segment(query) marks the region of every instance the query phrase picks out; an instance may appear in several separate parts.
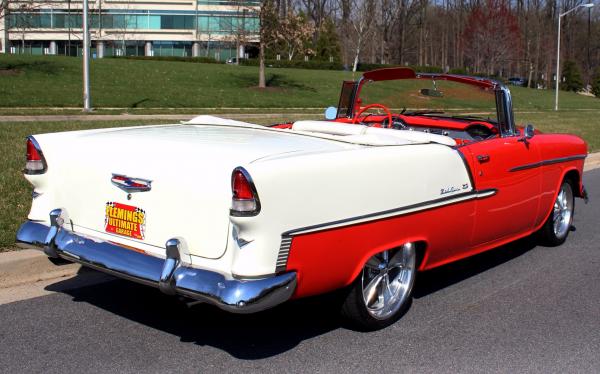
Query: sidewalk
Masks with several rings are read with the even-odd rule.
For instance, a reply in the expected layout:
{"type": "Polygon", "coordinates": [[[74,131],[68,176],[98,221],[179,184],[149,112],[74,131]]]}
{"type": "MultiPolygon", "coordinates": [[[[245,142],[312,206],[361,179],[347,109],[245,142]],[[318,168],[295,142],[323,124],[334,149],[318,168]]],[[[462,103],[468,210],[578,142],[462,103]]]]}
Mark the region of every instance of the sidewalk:
{"type": "Polygon", "coordinates": [[[595,152],[597,153],[592,153],[588,154],[588,156],[585,161],[584,172],[598,168],[600,168],[600,152],[595,152]]]}
{"type": "Polygon", "coordinates": [[[13,287],[25,284],[47,280],[71,276],[77,273],[81,266],[75,263],[62,265],[58,266],[53,264],[42,251],[31,249],[21,249],[14,251],[0,253],[0,289],[13,287]]]}

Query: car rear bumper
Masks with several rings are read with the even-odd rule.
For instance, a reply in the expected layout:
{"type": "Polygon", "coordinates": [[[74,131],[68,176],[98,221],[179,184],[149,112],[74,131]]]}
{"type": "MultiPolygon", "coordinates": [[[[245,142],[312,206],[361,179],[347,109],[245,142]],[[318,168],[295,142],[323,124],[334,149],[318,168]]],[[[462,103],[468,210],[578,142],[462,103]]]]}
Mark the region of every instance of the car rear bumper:
{"type": "Polygon", "coordinates": [[[17,234],[17,246],[41,249],[51,257],[59,257],[123,278],[156,287],[168,294],[177,294],[214,304],[222,309],[236,313],[253,313],[273,307],[289,299],[295,291],[297,280],[295,271],[258,279],[235,279],[213,271],[184,266],[179,259],[177,239],[168,240],[166,248],[166,259],[160,258],[137,252],[109,242],[76,234],[63,227],[62,210],[54,210],[51,214],[51,227],[30,220],[22,224],[17,234]]]}

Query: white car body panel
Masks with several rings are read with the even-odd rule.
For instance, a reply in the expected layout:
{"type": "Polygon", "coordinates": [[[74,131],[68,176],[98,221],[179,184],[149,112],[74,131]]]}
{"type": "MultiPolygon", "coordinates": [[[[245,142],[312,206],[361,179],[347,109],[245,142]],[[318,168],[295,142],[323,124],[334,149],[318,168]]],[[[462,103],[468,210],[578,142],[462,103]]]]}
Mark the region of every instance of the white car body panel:
{"type": "Polygon", "coordinates": [[[366,220],[384,218],[376,213],[472,191],[471,181],[461,156],[444,137],[428,134],[414,136],[411,132],[382,129],[347,135],[318,133],[319,124],[299,125],[297,130],[281,130],[206,116],[182,125],[154,126],[35,135],[49,166],[46,174],[26,176],[41,195],[34,199],[29,219],[48,223],[48,211],[64,207],[72,221],[74,232],[138,248],[154,256],[164,257],[164,243],[172,237],[184,238],[191,256],[182,260],[198,267],[238,276],[260,276],[274,273],[283,233],[308,226],[375,214],[366,220]],[[104,232],[105,205],[110,200],[146,209],[146,235],[143,241],[104,232]],[[256,186],[262,208],[256,217],[230,217],[232,169],[241,165],[249,172],[256,186]],[[127,194],[110,183],[112,173],[152,180],[152,191],[133,193],[130,201],[127,194]]]}

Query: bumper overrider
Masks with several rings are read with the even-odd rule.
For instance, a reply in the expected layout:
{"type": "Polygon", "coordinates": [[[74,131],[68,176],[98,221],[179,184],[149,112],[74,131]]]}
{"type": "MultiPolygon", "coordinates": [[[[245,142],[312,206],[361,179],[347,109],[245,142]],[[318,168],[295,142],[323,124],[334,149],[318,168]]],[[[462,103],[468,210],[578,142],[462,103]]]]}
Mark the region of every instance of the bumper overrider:
{"type": "Polygon", "coordinates": [[[235,279],[213,271],[184,266],[180,260],[181,242],[177,239],[169,239],[166,244],[166,260],[134,251],[109,242],[76,234],[70,231],[63,225],[66,220],[66,213],[59,208],[50,213],[51,227],[32,221],[28,221],[22,224],[17,234],[17,244],[22,247],[31,247],[41,249],[50,257],[61,258],[123,278],[159,288],[162,292],[172,295],[177,294],[213,304],[227,311],[237,313],[253,313],[273,307],[289,299],[295,291],[297,280],[295,271],[258,279],[235,279]]]}

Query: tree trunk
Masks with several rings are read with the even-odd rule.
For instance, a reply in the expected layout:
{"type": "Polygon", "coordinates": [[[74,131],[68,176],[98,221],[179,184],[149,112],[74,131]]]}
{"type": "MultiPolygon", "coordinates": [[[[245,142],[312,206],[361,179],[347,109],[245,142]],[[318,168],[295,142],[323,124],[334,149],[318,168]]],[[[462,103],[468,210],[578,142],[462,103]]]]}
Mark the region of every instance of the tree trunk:
{"type": "Polygon", "coordinates": [[[3,9],[3,13],[2,17],[4,18],[4,28],[2,32],[2,38],[1,42],[2,46],[2,51],[7,54],[10,52],[9,47],[9,17],[8,0],[2,0],[1,4],[0,9],[3,9]]]}
{"type": "Polygon", "coordinates": [[[240,52],[240,41],[241,35],[240,37],[239,32],[236,37],[236,50],[235,57],[236,55],[235,65],[239,65],[240,56],[239,50],[240,52]]]}
{"type": "Polygon", "coordinates": [[[360,52],[362,40],[362,36],[360,32],[359,31],[359,35],[356,48],[354,60],[353,67],[352,71],[355,72],[357,71],[357,64],[358,66],[360,52]]]}
{"type": "Polygon", "coordinates": [[[266,88],[265,69],[265,47],[263,39],[261,38],[260,44],[259,55],[259,83],[258,87],[261,88],[266,88]]]}

